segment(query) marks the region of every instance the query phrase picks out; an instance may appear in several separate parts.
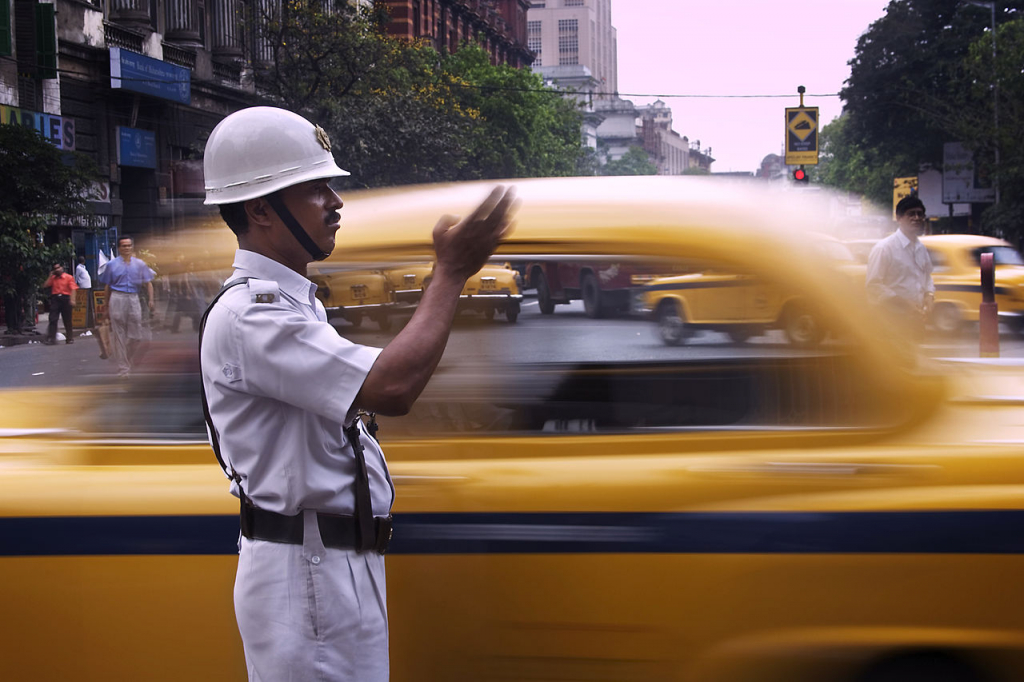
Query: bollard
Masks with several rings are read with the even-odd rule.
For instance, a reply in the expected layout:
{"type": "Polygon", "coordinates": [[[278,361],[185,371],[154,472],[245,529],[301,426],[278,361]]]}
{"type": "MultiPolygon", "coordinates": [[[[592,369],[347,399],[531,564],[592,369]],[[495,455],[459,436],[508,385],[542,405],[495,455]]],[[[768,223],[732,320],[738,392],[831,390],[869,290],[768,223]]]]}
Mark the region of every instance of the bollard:
{"type": "Polygon", "coordinates": [[[998,310],[994,295],[994,258],[992,253],[983,253],[981,257],[981,279],[982,301],[979,308],[979,357],[1000,357],[999,343],[998,310]]]}

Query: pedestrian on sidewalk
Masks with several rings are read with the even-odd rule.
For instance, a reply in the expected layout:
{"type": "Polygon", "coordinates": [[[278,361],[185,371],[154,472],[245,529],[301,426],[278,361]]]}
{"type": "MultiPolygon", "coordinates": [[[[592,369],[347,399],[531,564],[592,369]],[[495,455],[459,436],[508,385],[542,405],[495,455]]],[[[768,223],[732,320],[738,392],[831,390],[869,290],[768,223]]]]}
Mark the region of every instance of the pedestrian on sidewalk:
{"type": "Polygon", "coordinates": [[[84,256],[80,256],[75,271],[75,281],[79,290],[83,290],[86,300],[86,327],[91,329],[94,325],[94,319],[93,302],[91,292],[91,276],[85,264],[86,260],[84,256]]]}
{"type": "Polygon", "coordinates": [[[144,329],[141,305],[139,298],[140,291],[145,286],[150,313],[154,306],[153,281],[154,273],[143,260],[134,257],[134,243],[131,237],[123,236],[118,241],[119,257],[109,262],[98,279],[105,284],[105,299],[107,303],[107,315],[110,321],[110,334],[114,357],[118,363],[118,376],[128,376],[135,361],[144,353],[148,340],[148,329],[144,329]]]}
{"type": "Polygon", "coordinates": [[[56,337],[58,320],[62,316],[65,330],[66,344],[73,344],[72,313],[72,299],[75,291],[78,287],[73,277],[65,272],[61,264],[55,263],[49,276],[42,288],[50,288],[49,311],[49,321],[47,334],[43,342],[48,345],[54,345],[56,337]]]}

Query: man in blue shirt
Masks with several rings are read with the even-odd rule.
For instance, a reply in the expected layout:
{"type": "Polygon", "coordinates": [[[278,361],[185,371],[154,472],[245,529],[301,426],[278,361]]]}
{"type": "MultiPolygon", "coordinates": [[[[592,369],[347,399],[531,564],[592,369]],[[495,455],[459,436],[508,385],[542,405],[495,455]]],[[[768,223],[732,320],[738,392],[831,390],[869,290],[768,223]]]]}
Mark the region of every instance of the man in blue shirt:
{"type": "Polygon", "coordinates": [[[153,311],[154,305],[152,281],[155,273],[141,260],[133,257],[134,245],[132,237],[123,236],[118,241],[119,257],[109,262],[98,279],[105,284],[105,297],[110,324],[111,342],[119,376],[129,376],[132,366],[132,361],[140,347],[140,343],[146,339],[146,330],[143,325],[139,292],[144,285],[147,291],[149,310],[153,311]]]}

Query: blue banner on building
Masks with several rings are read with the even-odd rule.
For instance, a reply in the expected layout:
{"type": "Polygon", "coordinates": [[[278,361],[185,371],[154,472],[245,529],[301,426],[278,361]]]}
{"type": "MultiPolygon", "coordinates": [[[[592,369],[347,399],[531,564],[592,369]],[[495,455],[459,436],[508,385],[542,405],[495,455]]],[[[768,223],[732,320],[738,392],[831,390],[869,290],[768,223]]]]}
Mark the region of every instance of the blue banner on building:
{"type": "Polygon", "coordinates": [[[119,165],[155,169],[156,167],[156,145],[155,132],[119,126],[117,142],[118,161],[119,165]]]}
{"type": "Polygon", "coordinates": [[[112,46],[110,54],[111,88],[128,90],[188,105],[190,101],[190,82],[191,74],[189,69],[112,46]]]}

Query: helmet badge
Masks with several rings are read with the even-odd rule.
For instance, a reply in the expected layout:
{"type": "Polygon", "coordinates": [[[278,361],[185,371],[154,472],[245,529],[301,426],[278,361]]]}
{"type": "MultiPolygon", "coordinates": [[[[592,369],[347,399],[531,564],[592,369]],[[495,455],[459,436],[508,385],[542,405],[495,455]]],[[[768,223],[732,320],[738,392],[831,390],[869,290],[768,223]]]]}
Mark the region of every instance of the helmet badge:
{"type": "Polygon", "coordinates": [[[331,152],[331,143],[327,133],[323,128],[318,125],[315,125],[315,131],[318,143],[327,151],[331,152]]]}

